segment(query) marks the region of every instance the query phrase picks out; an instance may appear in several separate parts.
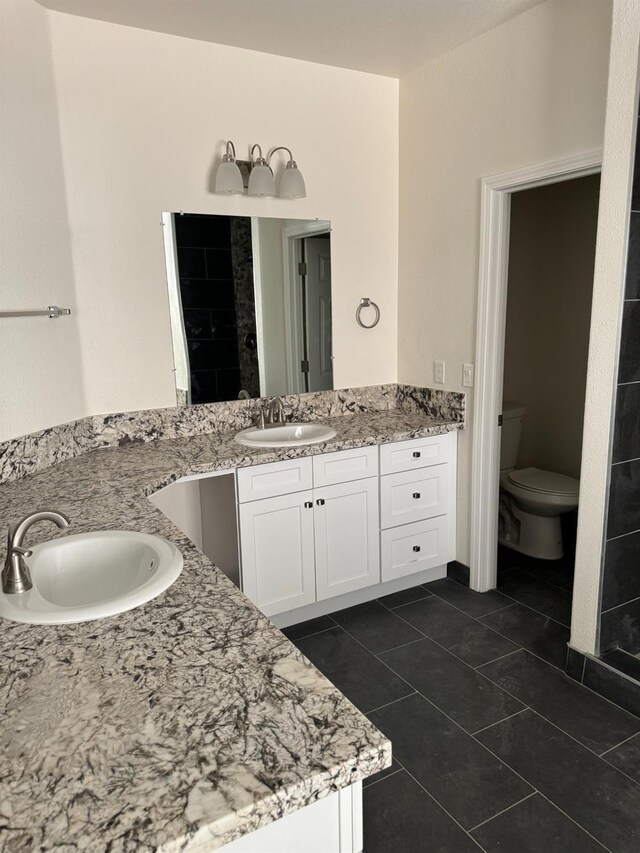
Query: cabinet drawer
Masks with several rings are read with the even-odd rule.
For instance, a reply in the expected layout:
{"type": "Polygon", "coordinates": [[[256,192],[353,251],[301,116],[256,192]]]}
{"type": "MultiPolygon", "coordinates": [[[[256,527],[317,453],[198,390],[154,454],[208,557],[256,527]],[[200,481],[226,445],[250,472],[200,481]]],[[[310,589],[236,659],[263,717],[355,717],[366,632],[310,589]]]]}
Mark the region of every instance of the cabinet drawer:
{"type": "Polygon", "coordinates": [[[381,478],[381,527],[384,529],[446,514],[448,509],[448,466],[443,464],[408,472],[388,475],[381,478]]]}
{"type": "Polygon", "coordinates": [[[238,469],[237,473],[238,493],[238,499],[240,503],[288,494],[312,488],[312,460],[308,458],[295,459],[238,469]]]}
{"type": "Polygon", "coordinates": [[[324,486],[353,481],[378,475],[378,448],[374,446],[318,455],[313,457],[313,475],[315,487],[324,486]]]}
{"type": "Polygon", "coordinates": [[[447,462],[449,458],[450,436],[447,434],[393,443],[380,446],[380,474],[388,474],[415,469],[447,462]]]}
{"type": "Polygon", "coordinates": [[[399,578],[444,564],[448,561],[448,516],[439,517],[383,531],[381,535],[381,578],[383,582],[399,578]]]}

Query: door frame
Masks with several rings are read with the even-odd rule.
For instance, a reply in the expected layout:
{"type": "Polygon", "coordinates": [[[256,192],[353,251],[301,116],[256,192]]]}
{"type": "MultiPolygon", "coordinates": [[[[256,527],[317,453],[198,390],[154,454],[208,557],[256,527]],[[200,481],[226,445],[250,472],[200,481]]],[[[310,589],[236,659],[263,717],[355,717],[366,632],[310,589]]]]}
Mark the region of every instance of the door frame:
{"type": "Polygon", "coordinates": [[[331,234],[331,223],[325,219],[314,221],[293,221],[284,227],[282,232],[285,329],[289,330],[286,342],[286,368],[288,393],[304,393],[300,366],[303,356],[303,343],[301,334],[302,306],[297,284],[299,279],[298,266],[300,259],[300,241],[307,237],[331,234]]]}
{"type": "Polygon", "coordinates": [[[480,252],[475,367],[476,378],[474,400],[471,478],[470,587],[480,593],[495,588],[497,579],[500,431],[498,420],[502,407],[511,197],[512,193],[600,173],[602,164],[602,149],[593,149],[568,158],[540,163],[481,179],[481,196],[480,252]]]}

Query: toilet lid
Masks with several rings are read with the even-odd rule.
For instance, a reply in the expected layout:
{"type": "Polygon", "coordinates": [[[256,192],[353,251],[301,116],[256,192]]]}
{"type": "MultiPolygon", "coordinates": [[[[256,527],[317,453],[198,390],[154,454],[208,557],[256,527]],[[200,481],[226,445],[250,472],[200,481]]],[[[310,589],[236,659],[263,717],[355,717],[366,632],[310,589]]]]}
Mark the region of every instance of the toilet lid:
{"type": "Polygon", "coordinates": [[[577,496],[579,492],[579,480],[565,475],[531,467],[510,472],[509,479],[516,485],[532,491],[567,496],[577,496]]]}

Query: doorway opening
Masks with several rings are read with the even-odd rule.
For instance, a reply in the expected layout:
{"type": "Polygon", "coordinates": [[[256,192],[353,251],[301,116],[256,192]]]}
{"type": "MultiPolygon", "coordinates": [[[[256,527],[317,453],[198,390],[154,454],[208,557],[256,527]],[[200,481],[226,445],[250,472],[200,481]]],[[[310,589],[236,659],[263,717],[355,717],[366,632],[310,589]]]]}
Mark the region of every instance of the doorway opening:
{"type": "Polygon", "coordinates": [[[483,209],[472,474],[472,527],[470,581],[472,588],[484,592],[498,586],[498,570],[526,572],[532,595],[553,592],[535,585],[553,580],[561,592],[554,592],[565,624],[570,620],[570,600],[578,492],[599,189],[600,151],[582,156],[488,179],[483,182],[483,209]]]}

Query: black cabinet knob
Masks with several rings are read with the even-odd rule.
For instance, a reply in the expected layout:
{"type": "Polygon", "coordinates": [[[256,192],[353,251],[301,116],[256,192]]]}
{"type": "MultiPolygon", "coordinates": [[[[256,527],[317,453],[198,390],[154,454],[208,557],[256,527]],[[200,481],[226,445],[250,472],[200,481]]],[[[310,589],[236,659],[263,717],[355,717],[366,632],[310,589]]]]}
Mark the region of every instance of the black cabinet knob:
{"type": "Polygon", "coordinates": [[[417,451],[414,451],[412,455],[416,459],[421,457],[421,452],[417,451]]]}
{"type": "Polygon", "coordinates": [[[416,552],[420,552],[421,550],[421,546],[417,545],[414,545],[413,547],[413,551],[416,552]]]}
{"type": "Polygon", "coordinates": [[[413,494],[413,498],[415,499],[419,499],[421,496],[422,495],[418,492],[414,492],[413,494]]]}
{"type": "Polygon", "coordinates": [[[314,508],[313,507],[313,502],[311,501],[307,501],[304,503],[304,507],[308,509],[314,508]]]}
{"type": "Polygon", "coordinates": [[[321,498],[316,501],[317,505],[322,506],[325,504],[325,500],[321,498]]]}

